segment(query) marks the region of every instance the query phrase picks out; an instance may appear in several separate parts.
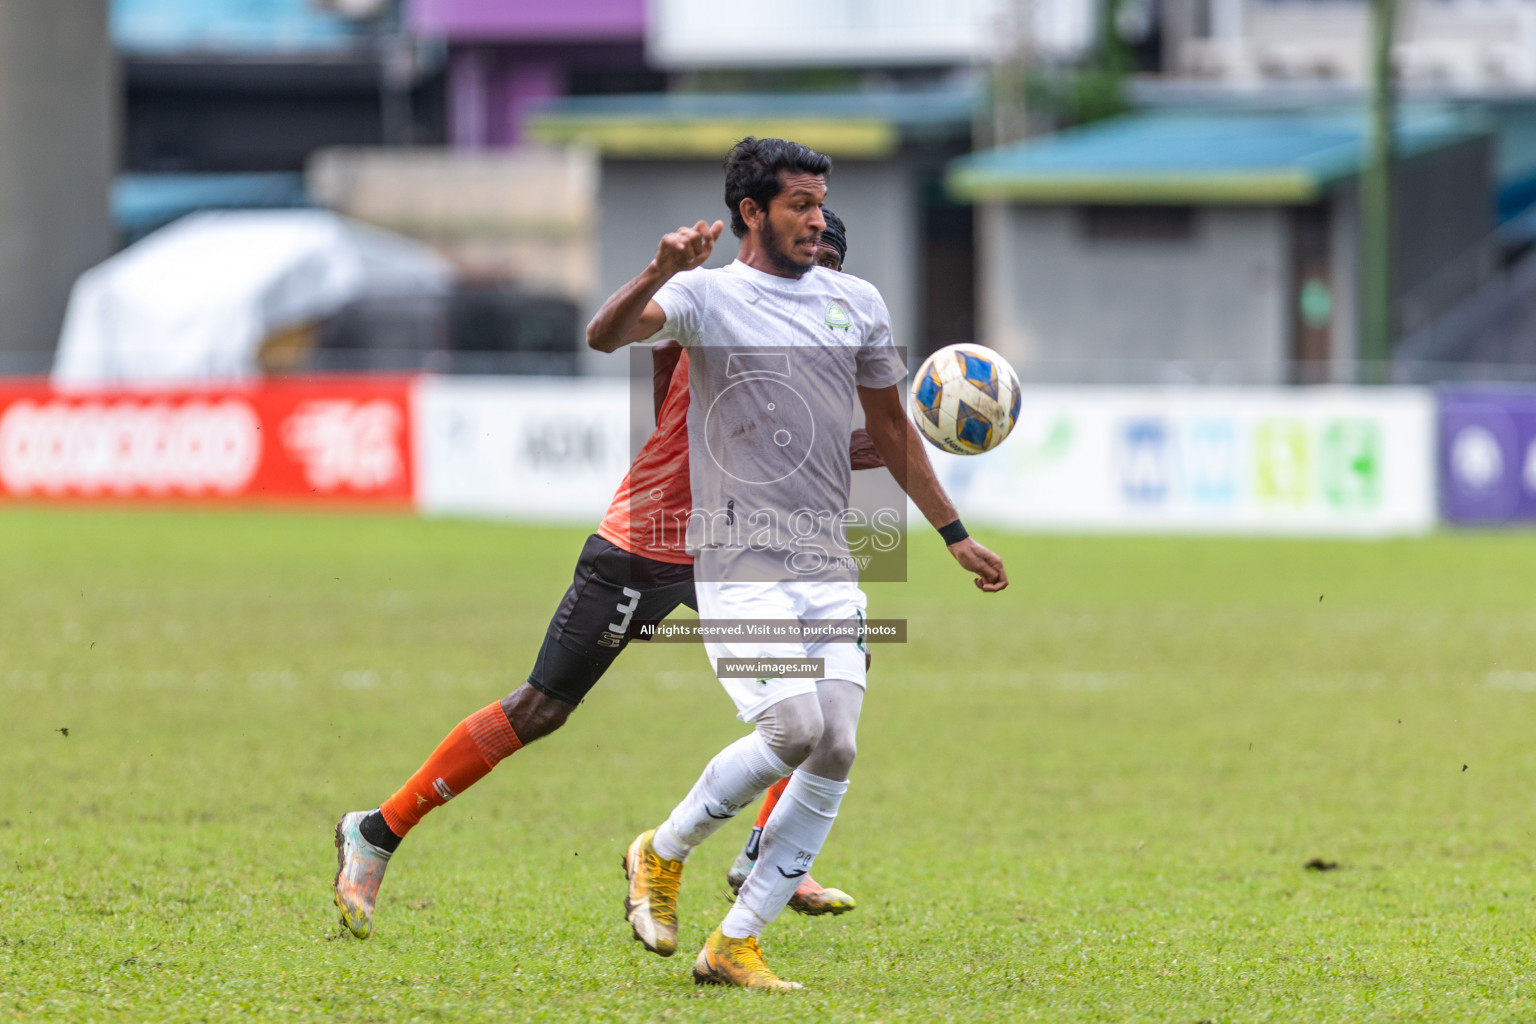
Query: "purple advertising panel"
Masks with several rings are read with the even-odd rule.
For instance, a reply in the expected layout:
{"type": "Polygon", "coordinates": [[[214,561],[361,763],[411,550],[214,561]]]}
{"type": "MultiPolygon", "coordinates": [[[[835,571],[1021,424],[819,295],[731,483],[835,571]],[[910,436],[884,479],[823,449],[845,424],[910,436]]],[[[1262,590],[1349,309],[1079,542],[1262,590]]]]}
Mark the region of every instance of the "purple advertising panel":
{"type": "Polygon", "coordinates": [[[418,33],[458,40],[478,39],[498,42],[640,40],[645,35],[645,0],[567,0],[558,4],[543,0],[409,0],[408,9],[409,24],[418,33]]]}
{"type": "Polygon", "coordinates": [[[1439,392],[1439,466],[1441,505],[1445,519],[1455,524],[1490,524],[1536,521],[1536,388],[1490,387],[1446,389],[1439,392]]]}

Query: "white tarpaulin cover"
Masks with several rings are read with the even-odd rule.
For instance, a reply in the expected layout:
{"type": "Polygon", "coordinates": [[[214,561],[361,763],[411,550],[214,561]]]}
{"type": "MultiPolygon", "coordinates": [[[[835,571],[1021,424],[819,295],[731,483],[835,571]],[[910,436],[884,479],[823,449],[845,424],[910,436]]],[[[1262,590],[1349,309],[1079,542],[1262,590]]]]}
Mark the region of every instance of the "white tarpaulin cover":
{"type": "Polygon", "coordinates": [[[362,297],[441,294],[451,286],[452,270],[448,263],[424,245],[324,210],[201,212],[177,221],[84,273],[73,287],[52,377],[59,387],[94,387],[117,384],[170,385],[237,380],[257,373],[257,351],[271,333],[335,313],[348,302],[362,297]]]}

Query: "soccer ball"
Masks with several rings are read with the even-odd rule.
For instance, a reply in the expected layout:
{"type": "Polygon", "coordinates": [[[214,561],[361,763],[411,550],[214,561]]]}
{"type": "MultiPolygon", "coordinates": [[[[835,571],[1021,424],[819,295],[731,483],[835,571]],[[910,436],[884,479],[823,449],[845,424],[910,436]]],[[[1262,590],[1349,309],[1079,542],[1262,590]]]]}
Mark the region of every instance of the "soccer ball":
{"type": "Polygon", "coordinates": [[[977,344],[956,344],[938,350],[925,359],[914,378],[910,394],[911,411],[917,428],[930,443],[945,451],[961,455],[980,454],[998,446],[1012,430],[1020,410],[1020,386],[1012,367],[996,352],[977,344]]]}

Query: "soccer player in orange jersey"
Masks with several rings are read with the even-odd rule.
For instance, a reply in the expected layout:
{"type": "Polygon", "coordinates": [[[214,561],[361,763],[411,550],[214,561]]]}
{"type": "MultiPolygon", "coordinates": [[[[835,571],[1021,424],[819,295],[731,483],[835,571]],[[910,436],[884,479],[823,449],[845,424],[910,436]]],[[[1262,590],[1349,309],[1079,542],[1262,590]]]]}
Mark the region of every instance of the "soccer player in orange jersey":
{"type": "MultiPolygon", "coordinates": [[[[345,813],[334,829],[338,866],[333,895],[344,925],[361,939],[371,934],[375,903],[388,862],[407,833],[429,813],[484,777],[502,759],[559,728],[635,635],[636,623],[661,620],[682,604],[696,609],[691,559],[680,540],[652,536],[651,522],[668,522],[691,505],[687,435],[688,369],[681,347],[661,343],[654,352],[657,425],[620,486],[600,527],[584,546],[571,584],[552,618],[528,681],[507,697],[472,714],[453,729],[409,780],[377,809],[345,813]]],[[[807,874],[790,906],[805,914],[840,913],[853,908],[854,900],[839,890],[821,888],[807,874]]],[[[837,226],[817,252],[820,265],[840,270],[846,243],[840,220],[828,215],[837,226]]],[[[853,469],[883,466],[866,433],[858,430],[849,444],[853,469]]],[[[761,828],[774,804],[771,796],[758,823],[761,828]]]]}

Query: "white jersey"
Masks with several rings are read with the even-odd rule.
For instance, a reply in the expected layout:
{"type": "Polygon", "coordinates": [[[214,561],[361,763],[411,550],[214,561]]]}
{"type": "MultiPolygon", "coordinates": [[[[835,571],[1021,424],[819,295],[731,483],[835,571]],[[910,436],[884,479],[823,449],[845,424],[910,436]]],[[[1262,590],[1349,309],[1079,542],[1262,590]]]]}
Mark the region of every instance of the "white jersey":
{"type": "Polygon", "coordinates": [[[883,388],[901,383],[907,370],[892,340],[888,310],[877,289],[861,279],[816,266],[799,279],[774,276],[736,261],[718,270],[697,269],[674,276],[654,297],[668,317],[659,335],[674,338],[689,349],[690,397],[688,424],[693,511],[688,530],[688,549],[695,557],[695,578],[702,581],[856,580],[844,534],[850,523],[848,441],[854,422],[858,387],[883,388]]]}

